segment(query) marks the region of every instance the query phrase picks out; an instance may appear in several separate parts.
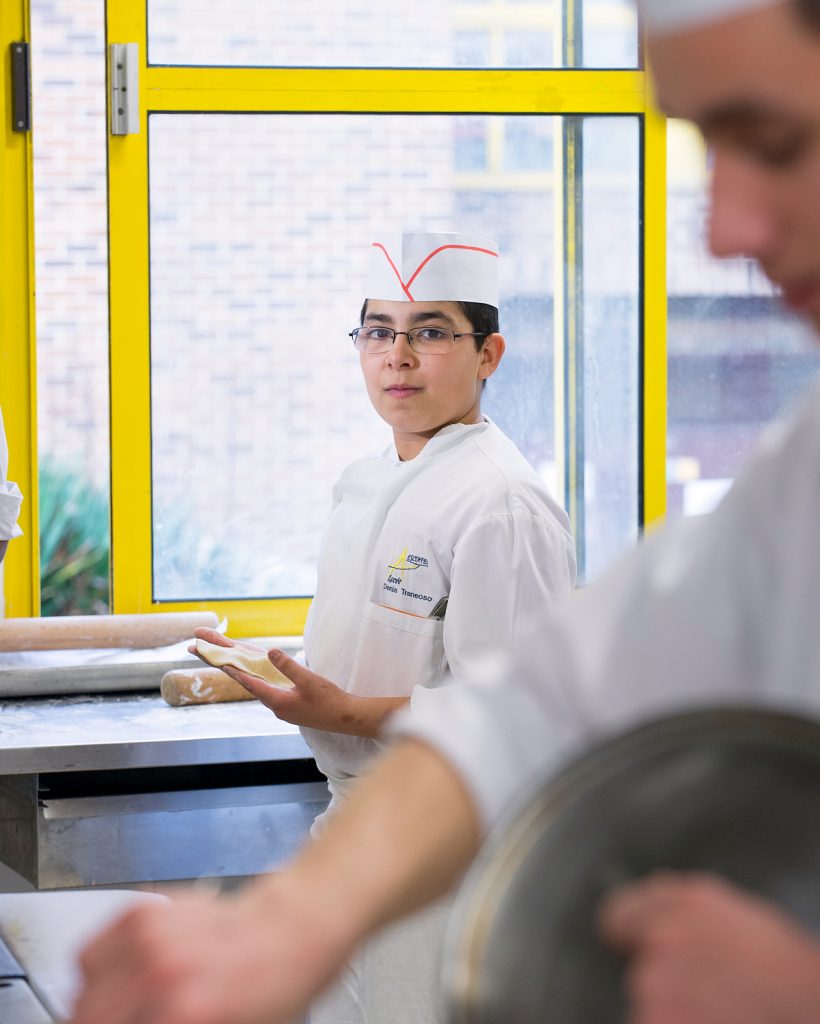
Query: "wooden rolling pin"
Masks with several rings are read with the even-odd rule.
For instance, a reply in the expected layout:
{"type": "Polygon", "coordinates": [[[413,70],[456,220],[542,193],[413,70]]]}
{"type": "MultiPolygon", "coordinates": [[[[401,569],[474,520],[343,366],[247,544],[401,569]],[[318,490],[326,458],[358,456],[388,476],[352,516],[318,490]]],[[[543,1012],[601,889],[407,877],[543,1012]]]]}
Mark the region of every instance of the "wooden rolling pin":
{"type": "Polygon", "coordinates": [[[0,651],[29,651],[92,648],[151,648],[165,646],[191,638],[195,629],[201,627],[216,628],[219,620],[214,612],[181,612],[177,613],[54,617],[50,618],[17,618],[0,620],[0,651]]]}
{"type": "Polygon", "coordinates": [[[203,666],[198,668],[173,670],[166,672],[161,681],[161,695],[168,704],[174,707],[201,704],[253,700],[253,695],[219,669],[203,666]]]}

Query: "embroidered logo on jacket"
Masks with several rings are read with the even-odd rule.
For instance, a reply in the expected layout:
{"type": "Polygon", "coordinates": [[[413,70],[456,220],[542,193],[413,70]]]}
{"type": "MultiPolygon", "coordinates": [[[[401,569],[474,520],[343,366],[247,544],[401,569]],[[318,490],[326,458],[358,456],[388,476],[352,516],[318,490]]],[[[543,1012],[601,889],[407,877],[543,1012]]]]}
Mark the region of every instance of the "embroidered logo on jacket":
{"type": "Polygon", "coordinates": [[[405,589],[405,574],[430,565],[426,557],[409,553],[408,547],[405,547],[399,556],[388,564],[388,575],[386,580],[383,584],[383,589],[392,593],[419,600],[432,603],[432,596],[405,589]]]}
{"type": "Polygon", "coordinates": [[[388,564],[389,573],[388,578],[388,582],[395,583],[403,583],[405,572],[416,570],[422,567],[427,567],[429,563],[426,557],[407,553],[409,548],[405,547],[401,554],[392,562],[388,564]],[[396,578],[391,579],[395,574],[396,578]]]}

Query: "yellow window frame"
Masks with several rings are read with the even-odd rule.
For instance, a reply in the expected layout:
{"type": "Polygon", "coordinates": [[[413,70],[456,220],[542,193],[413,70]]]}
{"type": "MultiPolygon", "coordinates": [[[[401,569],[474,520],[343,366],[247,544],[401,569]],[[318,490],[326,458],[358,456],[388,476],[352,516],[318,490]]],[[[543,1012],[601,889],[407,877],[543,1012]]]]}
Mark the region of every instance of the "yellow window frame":
{"type": "Polygon", "coordinates": [[[3,112],[3,149],[0,158],[0,400],[9,447],[9,474],[25,495],[19,521],[24,535],[11,543],[3,566],[5,611],[8,616],[26,616],[39,614],[39,563],[35,385],[36,367],[34,340],[34,266],[32,150],[31,132],[13,132],[10,115],[11,62],[10,47],[12,43],[31,40],[27,0],[4,0],[0,5],[0,44],[2,48],[3,70],[0,86],[0,108],[3,112]]]}
{"type": "MultiPolygon", "coordinates": [[[[300,634],[310,599],[287,599],[157,603],[152,598],[148,204],[147,119],[149,112],[316,112],[636,115],[642,122],[642,313],[641,504],[643,525],[659,519],[665,511],[666,329],[665,230],[665,122],[652,108],[646,74],[641,70],[428,70],[404,69],[172,67],[147,65],[147,17],[145,0],[109,0],[107,7],[107,43],[137,43],[139,51],[140,132],[108,139],[111,345],[112,549],[112,603],[115,613],[211,608],[230,619],[233,635],[300,634]]],[[[556,406],[556,426],[564,421],[563,398],[556,406]]]]}

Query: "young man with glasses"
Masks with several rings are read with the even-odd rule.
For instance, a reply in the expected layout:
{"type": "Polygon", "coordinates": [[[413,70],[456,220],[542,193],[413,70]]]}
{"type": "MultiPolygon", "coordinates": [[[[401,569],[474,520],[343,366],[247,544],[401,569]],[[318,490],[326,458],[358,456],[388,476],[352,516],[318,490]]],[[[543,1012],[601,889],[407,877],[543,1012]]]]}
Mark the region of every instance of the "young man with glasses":
{"type": "MultiPolygon", "coordinates": [[[[404,706],[420,704],[450,676],[475,679],[491,671],[505,652],[524,644],[543,611],[570,595],[575,580],[575,554],[567,516],[515,445],[481,413],[482,389],[504,355],[505,341],[498,329],[498,254],[493,241],[453,234],[415,232],[373,242],[361,324],[351,331],[371,404],[393,432],[393,443],[378,457],[358,460],[346,469],[333,489],[333,507],[320,552],[316,593],[305,630],[305,656],[310,669],[290,691],[266,686],[252,676],[236,675],[280,718],[299,725],[330,785],[331,816],[381,749],[377,736],[386,715],[404,706]]],[[[438,905],[371,943],[347,969],[340,984],[311,1010],[311,1024],[423,1024],[436,1020],[434,1000],[447,903],[438,905]]],[[[230,642],[205,630],[201,637],[222,644],[230,642]]],[[[324,814],[313,828],[321,832],[324,814]]]]}

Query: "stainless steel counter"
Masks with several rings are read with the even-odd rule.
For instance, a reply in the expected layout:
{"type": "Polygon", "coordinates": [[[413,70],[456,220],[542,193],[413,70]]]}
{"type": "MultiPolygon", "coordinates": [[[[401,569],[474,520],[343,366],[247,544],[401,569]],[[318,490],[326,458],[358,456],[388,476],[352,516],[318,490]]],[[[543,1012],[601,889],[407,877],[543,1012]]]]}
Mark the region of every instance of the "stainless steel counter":
{"type": "Polygon", "coordinates": [[[156,694],[134,696],[92,696],[0,701],[0,775],[39,772],[90,770],[302,758],[311,756],[296,727],[280,721],[267,709],[255,701],[171,708],[156,694]]]}
{"type": "Polygon", "coordinates": [[[156,694],[0,700],[0,860],[40,888],[127,884],[199,877],[241,876],[258,873],[288,858],[305,839],[312,819],[326,806],[327,790],[296,727],[280,722],[258,702],[171,708],[156,694]]]}

